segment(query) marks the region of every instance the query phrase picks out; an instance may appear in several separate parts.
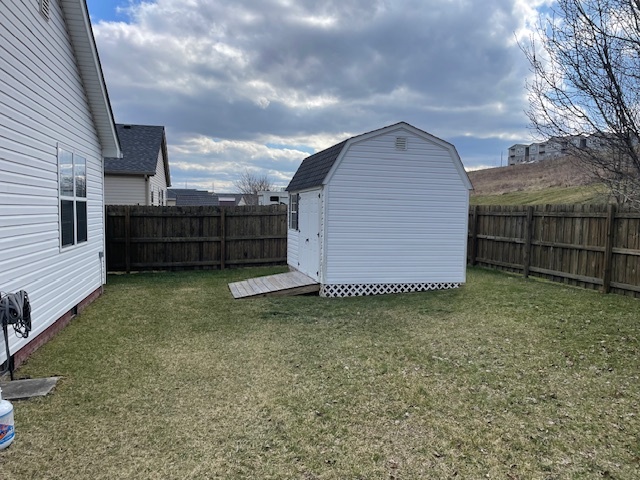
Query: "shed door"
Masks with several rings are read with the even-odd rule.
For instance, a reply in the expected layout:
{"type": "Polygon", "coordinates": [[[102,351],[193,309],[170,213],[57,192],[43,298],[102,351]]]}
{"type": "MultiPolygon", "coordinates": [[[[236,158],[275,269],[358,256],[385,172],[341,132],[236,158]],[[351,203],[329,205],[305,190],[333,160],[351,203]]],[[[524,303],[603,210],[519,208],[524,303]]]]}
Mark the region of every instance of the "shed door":
{"type": "Polygon", "coordinates": [[[319,280],[320,260],[320,251],[319,247],[320,243],[320,200],[318,191],[300,193],[299,204],[299,265],[298,269],[303,273],[316,280],[319,280]]]}

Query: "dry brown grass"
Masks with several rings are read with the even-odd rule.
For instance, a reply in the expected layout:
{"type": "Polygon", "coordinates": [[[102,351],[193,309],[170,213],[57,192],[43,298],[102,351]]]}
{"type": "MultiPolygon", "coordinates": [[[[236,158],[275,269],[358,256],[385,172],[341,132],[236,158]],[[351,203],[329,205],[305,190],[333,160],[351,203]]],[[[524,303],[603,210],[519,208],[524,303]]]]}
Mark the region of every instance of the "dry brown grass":
{"type": "Polygon", "coordinates": [[[575,187],[552,187],[539,190],[530,190],[505,193],[497,195],[488,194],[486,195],[472,195],[470,198],[470,205],[535,205],[558,204],[596,204],[607,203],[608,197],[603,191],[602,185],[586,185],[575,187]]]}
{"type": "Polygon", "coordinates": [[[525,164],[474,171],[468,173],[474,188],[473,195],[498,195],[506,193],[526,191],[537,191],[550,188],[574,187],[588,185],[594,183],[594,179],[570,158],[547,160],[535,163],[525,164]]]}
{"type": "Polygon", "coordinates": [[[61,375],[63,379],[52,396],[16,404],[16,443],[0,454],[1,479],[351,479],[490,478],[519,479],[640,478],[639,418],[640,390],[639,301],[476,269],[469,270],[468,284],[459,290],[345,299],[325,299],[311,296],[233,301],[226,282],[279,270],[256,269],[235,271],[152,274],[111,278],[105,295],[34,356],[19,374],[32,376],[61,375]]]}

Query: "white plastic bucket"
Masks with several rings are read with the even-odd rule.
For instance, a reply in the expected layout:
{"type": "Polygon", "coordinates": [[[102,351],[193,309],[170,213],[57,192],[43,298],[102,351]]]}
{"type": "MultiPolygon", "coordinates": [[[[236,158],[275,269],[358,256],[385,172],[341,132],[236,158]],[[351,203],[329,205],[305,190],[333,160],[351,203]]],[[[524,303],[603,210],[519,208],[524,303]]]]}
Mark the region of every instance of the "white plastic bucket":
{"type": "Polygon", "coordinates": [[[1,391],[0,389],[0,450],[7,448],[13,441],[15,436],[14,417],[13,407],[10,401],[2,400],[1,391]]]}

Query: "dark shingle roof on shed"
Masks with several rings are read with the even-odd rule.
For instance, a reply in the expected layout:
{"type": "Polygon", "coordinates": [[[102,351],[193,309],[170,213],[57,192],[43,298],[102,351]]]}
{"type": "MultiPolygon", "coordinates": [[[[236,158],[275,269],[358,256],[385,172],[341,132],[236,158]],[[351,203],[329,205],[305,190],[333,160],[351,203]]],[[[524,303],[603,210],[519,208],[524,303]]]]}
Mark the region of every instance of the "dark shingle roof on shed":
{"type": "Polygon", "coordinates": [[[304,159],[286,189],[286,191],[296,191],[321,185],[324,179],[342,150],[347,141],[346,139],[338,144],[316,153],[304,159]]]}
{"type": "MultiPolygon", "coordinates": [[[[158,155],[163,145],[165,135],[163,126],[116,124],[117,133],[120,141],[123,158],[105,158],[105,173],[112,174],[155,175],[158,159],[158,155]]],[[[168,164],[164,167],[168,170],[168,164]]],[[[165,174],[169,177],[168,171],[165,174]]]]}

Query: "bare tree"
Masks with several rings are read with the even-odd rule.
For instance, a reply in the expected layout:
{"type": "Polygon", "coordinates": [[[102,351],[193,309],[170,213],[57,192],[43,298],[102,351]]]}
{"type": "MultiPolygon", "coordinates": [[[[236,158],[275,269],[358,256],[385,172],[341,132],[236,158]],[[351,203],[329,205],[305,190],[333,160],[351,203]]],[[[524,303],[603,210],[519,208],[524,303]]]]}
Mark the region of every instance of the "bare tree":
{"type": "Polygon", "coordinates": [[[266,174],[260,175],[251,172],[245,169],[241,176],[234,183],[234,185],[239,192],[245,195],[245,200],[248,205],[254,205],[258,203],[257,193],[263,191],[268,191],[273,189],[273,184],[270,178],[266,174]]]}
{"type": "Polygon", "coordinates": [[[533,128],[545,139],[562,138],[558,140],[566,143],[567,153],[572,154],[600,180],[619,204],[625,203],[640,207],[640,0],[558,0],[551,12],[540,20],[536,32],[527,45],[520,45],[530,64],[533,77],[527,84],[530,106],[527,113],[533,128]]]}

